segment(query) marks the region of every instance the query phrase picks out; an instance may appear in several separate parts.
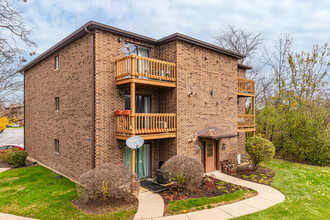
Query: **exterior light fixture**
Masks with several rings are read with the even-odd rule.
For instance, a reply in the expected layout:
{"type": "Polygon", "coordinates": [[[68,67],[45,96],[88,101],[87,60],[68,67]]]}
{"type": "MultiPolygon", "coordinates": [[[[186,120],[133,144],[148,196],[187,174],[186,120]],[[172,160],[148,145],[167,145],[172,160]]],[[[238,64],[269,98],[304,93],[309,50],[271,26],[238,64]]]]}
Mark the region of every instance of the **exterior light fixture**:
{"type": "Polygon", "coordinates": [[[226,145],[225,141],[222,145],[222,150],[225,150],[226,149],[226,145]]]}
{"type": "Polygon", "coordinates": [[[118,39],[119,44],[122,40],[122,38],[120,36],[118,39]]]}

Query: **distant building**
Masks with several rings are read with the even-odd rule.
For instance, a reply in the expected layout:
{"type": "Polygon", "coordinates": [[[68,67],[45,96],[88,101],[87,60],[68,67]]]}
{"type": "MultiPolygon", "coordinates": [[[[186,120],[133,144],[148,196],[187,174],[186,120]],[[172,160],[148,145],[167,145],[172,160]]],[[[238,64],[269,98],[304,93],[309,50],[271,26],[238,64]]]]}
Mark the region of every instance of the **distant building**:
{"type": "Polygon", "coordinates": [[[4,116],[5,116],[9,119],[13,118],[17,119],[17,124],[24,126],[24,105],[13,105],[9,107],[6,107],[5,109],[4,116]]]}

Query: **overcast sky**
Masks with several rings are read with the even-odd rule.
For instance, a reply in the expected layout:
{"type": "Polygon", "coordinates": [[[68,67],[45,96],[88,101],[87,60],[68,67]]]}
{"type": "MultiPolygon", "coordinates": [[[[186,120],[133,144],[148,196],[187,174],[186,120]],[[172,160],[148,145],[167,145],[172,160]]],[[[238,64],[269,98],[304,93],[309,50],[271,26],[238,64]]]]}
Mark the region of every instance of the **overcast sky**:
{"type": "Polygon", "coordinates": [[[294,41],[293,48],[297,50],[309,50],[316,43],[322,44],[330,40],[330,1],[324,0],[311,1],[297,0],[285,0],[281,1],[261,0],[252,1],[246,0],[179,0],[173,1],[147,0],[143,1],[135,0],[61,0],[28,0],[27,3],[19,2],[16,6],[24,13],[28,26],[33,29],[32,39],[39,45],[36,50],[37,56],[84,24],[91,20],[99,22],[147,36],[158,39],[177,32],[212,43],[216,41],[211,37],[218,34],[220,30],[230,25],[256,31],[261,31],[266,44],[270,42],[280,33],[290,33],[294,41]]]}

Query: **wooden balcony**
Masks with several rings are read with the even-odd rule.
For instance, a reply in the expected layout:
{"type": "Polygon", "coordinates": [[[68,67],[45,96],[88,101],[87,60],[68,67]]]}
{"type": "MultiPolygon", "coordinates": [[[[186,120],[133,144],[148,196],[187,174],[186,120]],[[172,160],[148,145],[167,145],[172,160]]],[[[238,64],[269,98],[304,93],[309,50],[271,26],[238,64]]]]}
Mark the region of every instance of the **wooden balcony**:
{"type": "Polygon", "coordinates": [[[238,96],[247,97],[255,97],[255,81],[243,78],[238,77],[237,79],[238,81],[238,89],[237,94],[238,96]]]}
{"type": "Polygon", "coordinates": [[[130,55],[116,60],[116,84],[119,85],[127,84],[133,82],[137,84],[144,84],[152,86],[167,87],[176,87],[176,64],[155,59],[134,55],[130,55]]]}
{"type": "Polygon", "coordinates": [[[169,138],[176,137],[176,114],[168,113],[137,113],[127,116],[123,115],[117,116],[117,121],[116,138],[118,139],[125,140],[130,137],[136,135],[143,137],[146,140],[156,139],[169,138]]]}
{"type": "Polygon", "coordinates": [[[238,115],[238,132],[246,132],[250,131],[255,132],[256,128],[255,121],[255,115],[245,114],[242,114],[238,115]]]}

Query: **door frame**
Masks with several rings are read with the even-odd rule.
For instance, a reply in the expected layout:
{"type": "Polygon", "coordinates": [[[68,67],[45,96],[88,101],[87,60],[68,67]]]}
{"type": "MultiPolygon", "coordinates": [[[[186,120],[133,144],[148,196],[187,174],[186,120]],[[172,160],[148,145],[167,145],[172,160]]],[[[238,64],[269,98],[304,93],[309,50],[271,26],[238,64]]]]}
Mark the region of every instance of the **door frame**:
{"type": "Polygon", "coordinates": [[[205,158],[206,150],[206,142],[209,141],[213,141],[213,143],[215,151],[215,157],[214,164],[215,170],[219,170],[220,168],[220,157],[219,146],[219,142],[218,140],[210,139],[203,139],[202,142],[202,147],[201,154],[202,162],[204,169],[204,173],[206,170],[206,156],[205,158]]]}

